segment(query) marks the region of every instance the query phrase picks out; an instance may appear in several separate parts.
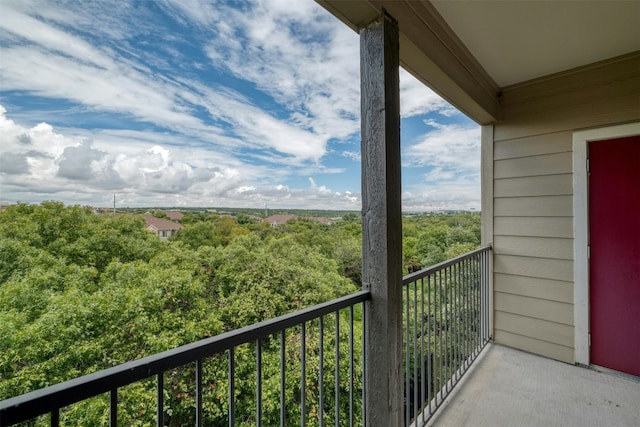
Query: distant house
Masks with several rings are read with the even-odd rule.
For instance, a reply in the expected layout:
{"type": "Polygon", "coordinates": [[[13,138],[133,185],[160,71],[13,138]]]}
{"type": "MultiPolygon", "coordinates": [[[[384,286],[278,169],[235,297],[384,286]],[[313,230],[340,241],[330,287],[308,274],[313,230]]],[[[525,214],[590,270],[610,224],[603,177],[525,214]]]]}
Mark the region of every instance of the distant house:
{"type": "Polygon", "coordinates": [[[269,223],[272,227],[276,227],[280,225],[286,224],[288,222],[293,220],[297,220],[299,217],[296,215],[285,214],[287,215],[274,215],[269,217],[265,219],[265,222],[269,223]]]}
{"type": "Polygon", "coordinates": [[[156,234],[160,239],[166,239],[176,234],[178,230],[182,228],[182,225],[172,221],[166,219],[154,217],[153,215],[148,214],[144,214],[145,222],[145,228],[150,231],[156,234]]]}
{"type": "Polygon", "coordinates": [[[331,225],[334,223],[331,219],[324,217],[311,217],[310,219],[316,222],[327,225],[331,225]]]}
{"type": "Polygon", "coordinates": [[[180,222],[181,222],[184,215],[182,212],[176,211],[164,211],[164,212],[171,221],[180,222]]]}

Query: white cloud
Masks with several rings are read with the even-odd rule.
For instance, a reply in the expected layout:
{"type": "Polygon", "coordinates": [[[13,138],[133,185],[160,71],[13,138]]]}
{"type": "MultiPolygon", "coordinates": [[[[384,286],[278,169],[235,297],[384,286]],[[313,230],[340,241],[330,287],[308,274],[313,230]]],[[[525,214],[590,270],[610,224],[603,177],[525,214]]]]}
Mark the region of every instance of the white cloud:
{"type": "MultiPolygon", "coordinates": [[[[251,38],[251,49],[267,49],[264,55],[247,64],[246,52],[235,52],[229,67],[243,79],[255,83],[281,103],[289,113],[284,117],[275,117],[233,91],[220,86],[205,86],[189,78],[153,75],[148,67],[139,61],[141,55],[132,56],[111,46],[114,40],[101,40],[101,44],[89,42],[86,34],[69,32],[64,25],[72,25],[77,19],[82,28],[89,29],[86,21],[92,19],[95,27],[103,27],[99,13],[91,19],[86,7],[79,4],[68,9],[64,18],[53,4],[37,3],[38,15],[49,18],[47,22],[30,15],[34,10],[16,3],[5,5],[0,23],[5,32],[6,45],[2,49],[3,65],[0,75],[6,88],[23,91],[39,96],[64,99],[98,110],[123,114],[191,136],[196,136],[237,148],[242,147],[260,150],[274,150],[285,155],[284,159],[299,164],[306,161],[318,162],[325,153],[329,138],[344,138],[358,129],[355,115],[358,97],[350,97],[349,113],[335,101],[343,95],[331,93],[325,80],[323,89],[315,91],[315,82],[308,79],[318,72],[316,64],[328,71],[333,65],[324,64],[331,45],[318,45],[313,49],[280,28],[292,25],[291,18],[304,18],[308,24],[318,16],[318,7],[305,1],[295,6],[270,2],[264,5],[257,4],[248,16],[234,11],[234,21],[223,16],[222,10],[211,10],[223,6],[207,3],[197,5],[198,12],[188,18],[215,17],[217,27],[210,27],[208,33],[212,44],[228,47],[229,38],[222,34],[236,21],[251,38]],[[205,107],[213,119],[231,125],[226,129],[204,122],[192,113],[199,107],[205,107]],[[275,33],[267,37],[258,31],[252,20],[265,16],[264,26],[272,26],[275,33]],[[315,113],[318,108],[332,110],[329,118],[315,113]],[[304,72],[293,70],[299,62],[308,70],[304,72]],[[319,105],[316,95],[329,100],[319,105]],[[278,37],[286,37],[282,46],[277,43],[278,37]]],[[[134,15],[124,4],[125,11],[114,11],[131,24],[134,15]]],[[[119,38],[125,36],[122,30],[109,28],[104,34],[119,38]]],[[[320,19],[323,28],[341,28],[326,19],[320,19]]],[[[179,2],[182,10],[197,6],[179,2]]],[[[274,160],[280,163],[279,155],[274,160]]],[[[357,67],[357,57],[353,64],[357,67]]]]}
{"type": "Polygon", "coordinates": [[[95,161],[97,163],[105,157],[108,153],[92,148],[92,141],[86,140],[81,142],[79,146],[66,146],[62,154],[57,160],[58,167],[57,176],[74,180],[89,180],[94,178],[95,172],[93,165],[95,161]]]}
{"type": "MultiPolygon", "coordinates": [[[[58,198],[69,202],[110,201],[109,193],[117,191],[121,202],[136,205],[177,204],[243,206],[267,203],[284,207],[307,206],[359,209],[360,195],[338,184],[317,185],[327,174],[348,174],[351,169],[332,166],[329,159],[340,155],[360,162],[360,153],[354,149],[360,128],[359,37],[312,1],[269,0],[238,3],[212,0],[159,0],[153,3],[123,0],[59,3],[48,0],[4,0],[0,5],[0,79],[10,98],[4,104],[14,106],[10,119],[0,105],[0,174],[3,197],[18,200],[58,198]],[[45,105],[41,110],[23,105],[15,94],[35,100],[32,106],[45,105]],[[158,20],[157,7],[170,15],[158,20]],[[330,186],[340,186],[340,192],[333,191],[330,186]]],[[[434,123],[434,131],[403,151],[405,166],[428,169],[425,179],[434,182],[473,180],[471,131],[451,125],[443,128],[434,123]]],[[[400,71],[402,117],[416,117],[431,112],[446,116],[456,111],[410,75],[400,71]]],[[[350,175],[346,180],[359,187],[358,180],[350,175]]]]}
{"type": "Polygon", "coordinates": [[[330,138],[345,138],[358,131],[359,101],[359,81],[358,36],[311,2],[272,1],[256,3],[241,10],[234,9],[225,4],[212,5],[208,3],[175,1],[170,3],[173,11],[197,20],[205,28],[216,27],[217,33],[208,42],[207,53],[213,65],[255,85],[288,109],[290,119],[326,140],[330,138]]]}
{"type": "Polygon", "coordinates": [[[407,166],[427,166],[430,170],[425,177],[427,181],[438,181],[449,180],[453,177],[462,177],[466,179],[479,179],[480,151],[480,128],[476,126],[451,124],[440,124],[432,120],[426,122],[434,129],[422,137],[421,141],[408,147],[404,152],[404,161],[407,166]]]}
{"type": "Polygon", "coordinates": [[[470,182],[462,180],[453,180],[440,185],[425,185],[413,186],[402,193],[402,201],[403,209],[407,211],[428,211],[451,210],[467,210],[471,209],[480,210],[480,187],[478,182],[470,182]]]}
{"type": "Polygon", "coordinates": [[[53,199],[74,203],[111,206],[113,193],[117,193],[117,206],[233,206],[242,207],[266,204],[272,207],[299,208],[314,206],[318,208],[357,209],[358,197],[353,195],[340,195],[323,185],[319,185],[309,176],[307,188],[291,188],[287,185],[270,183],[280,175],[262,166],[247,164],[210,149],[206,145],[199,147],[176,148],[168,144],[153,143],[164,139],[162,134],[114,130],[93,134],[96,140],[89,140],[81,130],[73,129],[73,134],[66,134],[46,123],[27,128],[7,118],[4,107],[0,105],[0,173],[3,200],[35,202],[53,199]]]}
{"type": "Polygon", "coordinates": [[[445,116],[449,116],[460,113],[429,88],[420,82],[408,72],[401,68],[400,73],[400,107],[402,117],[409,117],[422,115],[435,112],[445,116]]]}
{"type": "Polygon", "coordinates": [[[355,161],[361,161],[361,153],[358,151],[343,151],[342,154],[342,156],[349,158],[355,161]]]}
{"type": "Polygon", "coordinates": [[[417,168],[424,171],[422,180],[406,186],[403,195],[403,207],[408,210],[418,211],[429,210],[458,209],[480,209],[480,127],[469,124],[440,124],[432,120],[425,121],[433,130],[427,133],[415,144],[405,149],[403,155],[403,163],[406,168],[417,168]]]}

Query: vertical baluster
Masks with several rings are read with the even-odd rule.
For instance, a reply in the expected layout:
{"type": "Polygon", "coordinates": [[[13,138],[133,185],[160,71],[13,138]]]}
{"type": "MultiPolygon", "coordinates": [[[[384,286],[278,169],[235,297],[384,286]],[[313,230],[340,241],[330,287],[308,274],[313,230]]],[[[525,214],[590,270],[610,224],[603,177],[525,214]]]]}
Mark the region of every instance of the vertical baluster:
{"type": "Polygon", "coordinates": [[[450,382],[447,380],[450,376],[450,349],[451,345],[450,328],[450,308],[449,310],[450,303],[450,299],[449,295],[450,291],[450,286],[449,269],[447,266],[444,270],[444,287],[445,301],[444,312],[445,320],[444,320],[446,332],[444,336],[445,342],[445,363],[446,365],[444,381],[445,381],[445,390],[447,395],[449,392],[449,388],[450,382]]]}
{"type": "Polygon", "coordinates": [[[490,325],[490,314],[489,310],[490,304],[490,300],[491,296],[489,292],[490,290],[490,274],[489,270],[490,260],[491,255],[488,249],[484,253],[484,275],[485,303],[486,329],[486,342],[488,342],[491,334],[490,325]]]}
{"type": "Polygon", "coordinates": [[[443,341],[442,308],[443,301],[442,300],[442,273],[440,269],[438,272],[438,316],[439,320],[438,329],[438,338],[439,342],[438,349],[439,349],[438,354],[439,363],[438,376],[439,381],[438,388],[440,392],[440,400],[442,401],[443,396],[442,391],[443,390],[442,383],[442,378],[443,362],[442,358],[443,354],[443,349],[442,345],[443,341]]]}
{"type": "Polygon", "coordinates": [[[482,290],[480,286],[480,254],[476,254],[474,258],[476,262],[476,286],[478,289],[477,295],[478,313],[478,328],[476,347],[478,350],[478,354],[480,351],[480,343],[482,339],[482,317],[481,292],[482,290]]]}
{"type": "Polygon", "coordinates": [[[452,358],[454,337],[453,333],[452,318],[453,311],[452,298],[452,292],[453,282],[451,265],[445,268],[445,274],[447,278],[447,338],[448,342],[447,349],[448,372],[447,379],[447,395],[451,389],[454,372],[452,372],[453,362],[452,358]]]}
{"type": "Polygon", "coordinates": [[[361,340],[362,350],[362,360],[361,358],[362,369],[362,425],[366,427],[366,404],[365,406],[366,398],[366,345],[365,341],[366,337],[366,327],[367,327],[365,322],[366,318],[366,312],[365,314],[366,307],[365,303],[361,303],[361,308],[362,316],[361,314],[362,324],[362,336],[361,340]]]}
{"type": "Polygon", "coordinates": [[[301,424],[301,427],[306,427],[306,322],[301,323],[301,341],[300,345],[301,359],[301,371],[300,396],[301,416],[300,420],[301,424]]]}
{"type": "Polygon", "coordinates": [[[421,296],[420,303],[421,307],[420,312],[420,375],[421,379],[420,384],[420,411],[422,415],[422,421],[425,422],[425,404],[427,399],[425,382],[426,378],[425,365],[425,354],[424,350],[425,338],[425,324],[424,320],[425,314],[425,301],[424,278],[420,278],[420,292],[421,296]]]}
{"type": "Polygon", "coordinates": [[[484,321],[484,290],[483,283],[484,279],[483,274],[483,253],[478,253],[478,262],[479,270],[478,283],[480,295],[480,347],[482,346],[484,339],[484,330],[485,326],[484,321]]]}
{"type": "Polygon", "coordinates": [[[335,388],[334,393],[335,415],[335,427],[339,427],[339,421],[340,409],[339,405],[340,391],[340,367],[339,336],[340,332],[339,327],[340,323],[339,318],[339,313],[337,310],[335,313],[335,388]]]}
{"type": "Polygon", "coordinates": [[[156,419],[157,427],[163,427],[164,421],[163,423],[164,409],[164,372],[157,373],[157,410],[156,419]]]}
{"type": "Polygon", "coordinates": [[[464,280],[463,278],[464,288],[464,308],[465,318],[464,322],[465,326],[465,360],[467,364],[469,364],[470,348],[469,337],[470,339],[470,329],[471,327],[470,322],[469,291],[468,268],[468,259],[464,259],[463,272],[464,280]]]}
{"type": "Polygon", "coordinates": [[[286,416],[285,397],[285,332],[283,329],[280,333],[280,426],[285,427],[286,416]]]}
{"type": "Polygon", "coordinates": [[[349,317],[350,321],[349,336],[349,357],[350,361],[349,366],[349,426],[353,427],[354,415],[354,396],[353,392],[354,386],[353,376],[354,372],[354,328],[353,330],[354,314],[353,308],[352,304],[349,308],[349,317]]]}
{"type": "Polygon", "coordinates": [[[428,338],[428,349],[427,382],[427,397],[429,404],[429,415],[432,415],[432,400],[433,368],[432,364],[434,360],[433,354],[435,349],[435,340],[432,331],[432,314],[434,314],[431,304],[431,280],[432,274],[427,277],[427,306],[428,316],[427,320],[428,338]],[[432,345],[432,339],[434,340],[432,345]]]}
{"type": "Polygon", "coordinates": [[[462,260],[456,265],[458,288],[457,308],[458,338],[459,342],[458,349],[458,364],[464,372],[464,367],[466,358],[465,345],[465,336],[466,332],[465,327],[465,315],[464,300],[465,294],[464,289],[464,260],[462,260]]]}
{"type": "Polygon", "coordinates": [[[228,358],[228,372],[229,380],[228,378],[229,386],[228,404],[229,408],[229,426],[231,427],[235,426],[235,352],[233,347],[229,349],[228,358]]]}
{"type": "Polygon", "coordinates": [[[451,265],[452,289],[452,293],[453,297],[452,302],[452,325],[451,325],[453,336],[453,352],[452,356],[453,362],[453,376],[452,378],[453,384],[457,383],[459,373],[458,366],[458,348],[459,344],[458,329],[458,315],[459,311],[458,302],[458,287],[457,264],[451,265]]]}
{"type": "Polygon", "coordinates": [[[454,266],[447,267],[448,271],[450,285],[449,296],[449,320],[450,340],[449,349],[450,371],[450,379],[451,389],[455,383],[456,368],[455,355],[456,336],[455,323],[455,314],[456,310],[455,299],[455,283],[454,266]]]}
{"type": "Polygon", "coordinates": [[[202,399],[203,391],[202,387],[203,379],[203,364],[202,359],[198,359],[195,364],[196,400],[196,426],[201,427],[203,423],[202,414],[202,399]]]}
{"type": "Polygon", "coordinates": [[[475,348],[476,324],[476,316],[477,318],[475,299],[475,289],[474,266],[474,260],[470,259],[469,267],[470,271],[470,281],[469,285],[470,291],[470,299],[472,318],[472,324],[471,333],[472,331],[471,340],[471,360],[475,359],[475,348]]]}
{"type": "Polygon", "coordinates": [[[460,291],[461,319],[461,354],[462,360],[461,362],[464,369],[466,370],[467,356],[468,356],[467,349],[467,336],[468,332],[467,327],[467,319],[466,296],[467,295],[466,288],[465,261],[464,259],[459,266],[461,279],[460,280],[461,286],[460,291]]]}
{"type": "Polygon", "coordinates": [[[458,368],[459,362],[459,334],[458,321],[459,317],[458,294],[458,288],[459,282],[457,274],[457,263],[451,266],[452,286],[452,320],[453,342],[453,352],[452,356],[453,362],[453,384],[457,383],[459,372],[458,368]]]}
{"type": "Polygon", "coordinates": [[[486,342],[488,335],[488,319],[485,313],[486,313],[488,290],[486,286],[486,280],[485,276],[486,272],[486,258],[487,254],[484,250],[481,255],[481,287],[483,291],[482,311],[482,315],[484,323],[483,334],[483,347],[486,342]]]}
{"type": "Polygon", "coordinates": [[[324,374],[323,370],[324,360],[324,316],[319,317],[319,427],[324,427],[324,374]]]}
{"type": "Polygon", "coordinates": [[[457,367],[459,372],[464,372],[462,368],[464,363],[463,344],[463,325],[462,321],[463,317],[462,304],[462,291],[463,287],[462,283],[461,264],[457,263],[455,267],[456,271],[456,284],[457,282],[456,291],[456,317],[457,351],[457,367]]]}
{"type": "Polygon", "coordinates": [[[51,411],[50,416],[50,423],[51,427],[59,427],[59,409],[54,409],[56,410],[51,411]]]}
{"type": "Polygon", "coordinates": [[[117,425],[117,392],[117,388],[115,388],[110,391],[110,426],[112,427],[116,427],[117,425]]]}
{"type": "Polygon", "coordinates": [[[468,316],[467,323],[468,321],[467,334],[467,344],[468,348],[467,352],[470,365],[473,353],[473,303],[472,305],[473,297],[473,283],[471,275],[471,260],[467,259],[465,262],[465,267],[467,300],[467,308],[468,316]]]}
{"type": "Polygon", "coordinates": [[[262,341],[259,337],[256,341],[256,427],[262,427],[262,341]]]}
{"type": "Polygon", "coordinates": [[[405,320],[404,322],[405,326],[405,354],[404,358],[405,376],[405,396],[404,400],[405,404],[405,417],[406,423],[409,423],[410,417],[410,352],[410,316],[409,285],[405,286],[405,312],[404,316],[405,320]]]}
{"type": "Polygon", "coordinates": [[[468,290],[469,296],[468,300],[470,317],[469,328],[470,335],[469,336],[469,346],[470,364],[473,360],[474,349],[475,319],[474,294],[473,265],[473,261],[470,257],[467,262],[468,286],[468,290]]]}
{"type": "Polygon", "coordinates": [[[412,284],[413,288],[413,418],[418,417],[418,389],[419,391],[418,382],[418,282],[417,280],[412,284]]]}
{"type": "Polygon", "coordinates": [[[480,309],[480,297],[479,274],[479,262],[477,254],[474,258],[474,264],[475,272],[474,276],[475,280],[475,286],[477,290],[475,295],[476,311],[477,315],[476,332],[475,341],[476,353],[477,357],[480,341],[480,331],[481,327],[480,322],[481,318],[480,309]]]}

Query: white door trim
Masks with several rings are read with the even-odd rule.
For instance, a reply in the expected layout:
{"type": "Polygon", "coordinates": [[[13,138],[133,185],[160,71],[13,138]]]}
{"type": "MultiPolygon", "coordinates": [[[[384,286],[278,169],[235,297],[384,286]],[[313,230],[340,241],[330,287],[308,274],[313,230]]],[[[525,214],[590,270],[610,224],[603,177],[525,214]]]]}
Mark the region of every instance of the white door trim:
{"type": "Polygon", "coordinates": [[[640,135],[640,122],[627,124],[575,132],[573,132],[573,207],[574,263],[574,328],[575,362],[579,364],[589,365],[589,284],[588,240],[588,188],[587,165],[588,143],[590,141],[619,138],[636,135],[640,135]]]}

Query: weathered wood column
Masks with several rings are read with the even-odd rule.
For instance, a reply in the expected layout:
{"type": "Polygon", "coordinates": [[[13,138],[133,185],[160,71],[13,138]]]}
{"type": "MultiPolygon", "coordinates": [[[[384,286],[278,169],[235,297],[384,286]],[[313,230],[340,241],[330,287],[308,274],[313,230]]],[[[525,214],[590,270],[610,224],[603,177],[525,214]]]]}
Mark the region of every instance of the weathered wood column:
{"type": "Polygon", "coordinates": [[[373,427],[400,427],[403,421],[402,342],[402,295],[401,291],[402,267],[401,185],[399,91],[399,49],[398,24],[386,14],[360,31],[361,53],[362,186],[363,270],[363,286],[371,290],[372,299],[367,303],[365,323],[366,347],[365,403],[366,407],[366,425],[373,427]]]}

